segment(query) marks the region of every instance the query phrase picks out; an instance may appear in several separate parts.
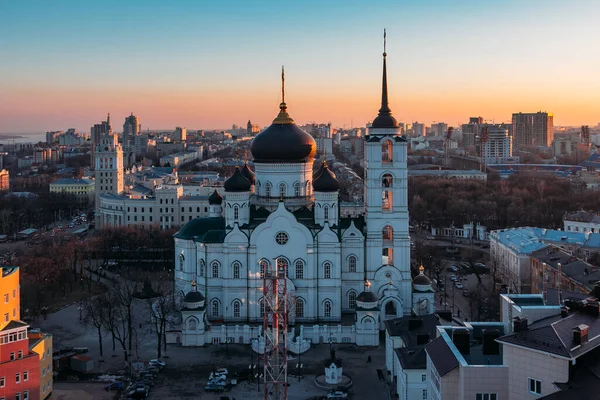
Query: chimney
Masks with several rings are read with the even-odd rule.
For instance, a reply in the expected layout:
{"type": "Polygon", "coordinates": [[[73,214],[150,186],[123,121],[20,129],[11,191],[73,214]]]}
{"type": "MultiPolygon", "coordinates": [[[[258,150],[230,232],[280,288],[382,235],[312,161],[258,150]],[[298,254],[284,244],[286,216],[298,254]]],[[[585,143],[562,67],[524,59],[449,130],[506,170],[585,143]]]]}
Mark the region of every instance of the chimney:
{"type": "Polygon", "coordinates": [[[498,329],[483,329],[483,336],[482,351],[484,355],[496,355],[500,354],[500,350],[499,343],[494,340],[500,337],[500,333],[498,329]]]}
{"type": "Polygon", "coordinates": [[[423,345],[429,343],[430,339],[429,333],[421,333],[417,335],[417,346],[423,345]]]}
{"type": "Polygon", "coordinates": [[[461,354],[466,355],[470,354],[470,333],[468,329],[464,328],[457,328],[452,330],[452,340],[457,349],[461,354]]]}
{"type": "Polygon", "coordinates": [[[573,328],[573,344],[576,345],[582,345],[588,342],[588,326],[584,324],[581,324],[573,328]]]}
{"type": "Polygon", "coordinates": [[[422,319],[418,318],[413,318],[409,320],[408,326],[409,330],[413,330],[422,326],[423,322],[422,319]]]}
{"type": "Polygon", "coordinates": [[[528,322],[526,318],[522,318],[518,316],[514,318],[513,332],[520,332],[527,331],[528,327],[528,322]]]}

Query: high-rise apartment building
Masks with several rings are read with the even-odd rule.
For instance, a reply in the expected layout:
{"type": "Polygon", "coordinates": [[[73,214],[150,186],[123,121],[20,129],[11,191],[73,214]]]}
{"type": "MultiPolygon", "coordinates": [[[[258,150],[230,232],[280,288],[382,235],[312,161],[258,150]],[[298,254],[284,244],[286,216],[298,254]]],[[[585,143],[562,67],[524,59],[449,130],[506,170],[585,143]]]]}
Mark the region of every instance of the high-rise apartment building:
{"type": "Polygon", "coordinates": [[[176,127],[173,136],[173,140],[176,142],[185,142],[187,139],[187,129],[184,127],[176,127]]]}
{"type": "Polygon", "coordinates": [[[547,147],[551,145],[554,136],[553,121],[553,114],[545,112],[538,112],[536,113],[515,113],[512,117],[512,127],[513,143],[516,148],[520,148],[528,146],[543,146],[547,147]]]}
{"type": "Polygon", "coordinates": [[[417,137],[421,136],[425,136],[426,132],[425,126],[423,123],[419,123],[415,121],[412,125],[413,133],[413,135],[417,137]]]}
{"type": "Polygon", "coordinates": [[[91,167],[94,167],[95,163],[95,153],[96,149],[101,137],[112,134],[112,128],[110,124],[110,114],[107,115],[107,120],[95,125],[91,127],[90,132],[90,139],[92,144],[91,155],[91,167]]]}
{"type": "Polygon", "coordinates": [[[433,136],[442,137],[444,136],[448,128],[447,124],[443,122],[438,122],[440,123],[435,123],[431,125],[431,131],[433,136]]]}
{"type": "Polygon", "coordinates": [[[512,138],[509,133],[508,129],[498,126],[487,126],[489,135],[486,141],[481,144],[481,156],[486,164],[499,164],[504,162],[512,157],[512,138]]]}
{"type": "Polygon", "coordinates": [[[122,141],[122,145],[124,161],[124,166],[129,167],[135,163],[135,156],[140,154],[139,145],[139,136],[141,129],[141,125],[137,116],[132,114],[126,118],[123,126],[122,141]]]}

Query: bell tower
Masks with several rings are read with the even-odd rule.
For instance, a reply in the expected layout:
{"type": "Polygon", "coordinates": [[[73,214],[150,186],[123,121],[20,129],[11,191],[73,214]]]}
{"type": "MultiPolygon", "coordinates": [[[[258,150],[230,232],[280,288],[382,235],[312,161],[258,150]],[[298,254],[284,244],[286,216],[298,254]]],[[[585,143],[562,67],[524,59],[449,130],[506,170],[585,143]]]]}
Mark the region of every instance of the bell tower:
{"type": "Polygon", "coordinates": [[[409,219],[407,201],[407,141],[401,135],[401,131],[396,120],[392,115],[388,102],[387,77],[387,54],[385,50],[385,30],[384,33],[384,47],[381,107],[377,116],[373,121],[365,139],[365,198],[366,212],[367,262],[366,266],[368,279],[372,280],[375,287],[380,287],[393,279],[395,287],[399,288],[403,308],[402,313],[398,310],[400,315],[409,313],[411,291],[409,219]],[[378,276],[378,271],[387,266],[385,276],[378,276]]]}

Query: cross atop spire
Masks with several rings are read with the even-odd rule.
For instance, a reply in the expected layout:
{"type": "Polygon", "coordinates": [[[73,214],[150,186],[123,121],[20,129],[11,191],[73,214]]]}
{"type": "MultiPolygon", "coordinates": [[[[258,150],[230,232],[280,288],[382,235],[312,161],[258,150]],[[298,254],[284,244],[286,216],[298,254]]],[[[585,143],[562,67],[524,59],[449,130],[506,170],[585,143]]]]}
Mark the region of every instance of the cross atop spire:
{"type": "Polygon", "coordinates": [[[282,64],[282,76],[281,74],[282,82],[282,103],[285,103],[285,82],[284,71],[284,67],[282,64]]]}
{"type": "Polygon", "coordinates": [[[273,124],[294,124],[294,122],[287,112],[287,106],[285,102],[285,85],[284,66],[282,66],[281,80],[282,84],[281,85],[282,101],[280,104],[280,111],[277,117],[273,120],[273,124]]]}
{"type": "Polygon", "coordinates": [[[372,124],[372,128],[396,128],[398,125],[396,119],[392,115],[388,103],[387,78],[387,65],[386,60],[387,56],[386,47],[386,31],[384,28],[384,41],[383,64],[382,91],[381,106],[378,115],[375,119],[372,124]]]}

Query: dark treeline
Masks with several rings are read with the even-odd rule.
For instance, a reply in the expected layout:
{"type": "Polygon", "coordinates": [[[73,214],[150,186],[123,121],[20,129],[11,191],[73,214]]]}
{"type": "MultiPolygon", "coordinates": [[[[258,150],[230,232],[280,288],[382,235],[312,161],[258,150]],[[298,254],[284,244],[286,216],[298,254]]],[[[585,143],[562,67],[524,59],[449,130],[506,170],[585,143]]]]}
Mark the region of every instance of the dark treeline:
{"type": "Polygon", "coordinates": [[[423,177],[409,179],[409,208],[411,218],[419,224],[428,224],[439,227],[452,225],[459,226],[471,222],[479,223],[491,229],[518,226],[532,226],[550,228],[562,228],[564,213],[581,209],[597,211],[599,191],[580,191],[568,180],[550,175],[537,173],[520,173],[502,180],[496,175],[490,175],[489,181],[436,179],[423,177]]]}

